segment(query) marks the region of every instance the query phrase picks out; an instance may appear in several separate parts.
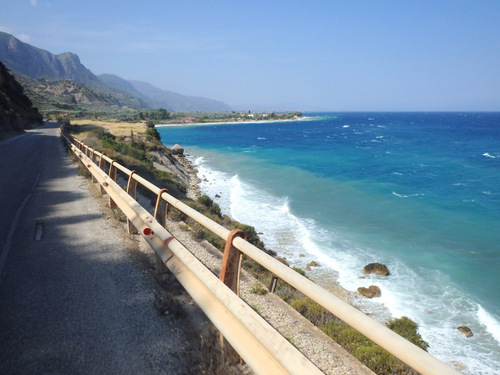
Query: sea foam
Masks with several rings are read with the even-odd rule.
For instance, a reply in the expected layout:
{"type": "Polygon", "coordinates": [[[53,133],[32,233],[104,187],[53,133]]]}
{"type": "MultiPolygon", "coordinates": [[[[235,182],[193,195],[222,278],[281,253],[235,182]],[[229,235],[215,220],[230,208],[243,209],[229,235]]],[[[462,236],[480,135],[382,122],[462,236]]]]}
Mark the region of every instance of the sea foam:
{"type": "Polygon", "coordinates": [[[388,261],[391,275],[388,279],[374,275],[362,275],[362,267],[367,263],[377,261],[373,256],[371,249],[361,247],[339,233],[319,227],[314,220],[295,216],[290,208],[289,198],[276,196],[241,180],[237,173],[232,175],[210,168],[206,158],[197,158],[192,161],[197,166],[201,190],[220,205],[222,212],[243,223],[254,226],[267,248],[277,251],[279,255],[285,256],[292,266],[304,268],[307,263],[314,259],[324,267],[331,270],[331,275],[336,275],[340,284],[354,293],[359,286],[378,285],[382,292],[382,297],[376,300],[358,300],[357,305],[364,310],[374,313],[376,319],[383,322],[392,317],[407,316],[419,324],[419,331],[424,339],[430,343],[429,352],[448,363],[459,363],[480,374],[491,375],[495,374],[495,370],[487,365],[489,352],[495,348],[466,340],[455,328],[466,322],[480,321],[484,326],[474,323],[468,325],[479,334],[489,332],[498,342],[500,335],[500,324],[494,317],[481,307],[477,308],[465,294],[441,282],[447,277],[438,271],[421,270],[417,272],[398,260],[388,261]]]}
{"type": "MultiPolygon", "coordinates": [[[[372,126],[373,133],[365,136],[356,131],[367,128],[356,121],[348,128],[342,128],[343,122],[320,124],[321,131],[330,125],[330,131],[320,135],[334,152],[320,158],[321,143],[313,128],[298,127],[297,137],[301,139],[306,129],[312,142],[291,152],[285,152],[295,142],[293,130],[276,139],[270,131],[256,134],[251,143],[238,150],[234,135],[228,148],[217,147],[217,151],[201,150],[206,159],[198,159],[202,190],[221,206],[223,212],[246,224],[253,225],[268,248],[285,256],[292,266],[303,268],[313,259],[322,265],[307,272],[310,277],[320,273],[336,280],[345,288],[354,292],[359,286],[379,285],[383,297],[371,300],[359,298],[361,309],[378,318],[379,312],[388,311],[388,317],[407,316],[418,323],[420,333],[430,345],[429,352],[449,364],[458,363],[466,367],[464,374],[496,374],[500,366],[498,302],[494,293],[487,293],[493,283],[477,288],[473,285],[479,277],[481,259],[485,258],[488,247],[495,249],[490,232],[483,230],[487,222],[478,217],[461,216],[462,201],[471,202],[485,200],[491,202],[492,212],[497,212],[495,159],[500,157],[489,137],[486,146],[467,151],[470,156],[465,163],[449,163],[450,145],[460,151],[458,160],[463,160],[465,148],[456,142],[441,143],[435,156],[427,154],[429,148],[412,144],[431,132],[421,132],[413,138],[407,136],[417,125],[405,126],[402,138],[394,139],[394,130],[402,129],[392,124],[372,126]],[[363,274],[363,266],[371,262],[386,263],[392,273],[388,278],[363,274]],[[475,335],[468,339],[456,329],[463,324],[469,326],[475,335]],[[461,272],[460,262],[470,262],[474,271],[461,272]],[[384,143],[365,143],[383,134],[384,143]],[[306,165],[306,170],[288,168],[292,161],[295,167],[306,165]],[[296,152],[305,148],[309,144],[307,153],[296,152]],[[376,169],[382,163],[389,168],[376,169]],[[321,169],[315,167],[327,165],[329,169],[321,169]]],[[[448,138],[451,134],[439,138],[433,133],[432,142],[448,138]]],[[[468,211],[477,209],[469,202],[468,211]]]]}
{"type": "Polygon", "coordinates": [[[485,310],[481,305],[478,305],[477,317],[480,323],[483,324],[486,329],[493,337],[500,345],[500,320],[496,318],[485,310]]]}

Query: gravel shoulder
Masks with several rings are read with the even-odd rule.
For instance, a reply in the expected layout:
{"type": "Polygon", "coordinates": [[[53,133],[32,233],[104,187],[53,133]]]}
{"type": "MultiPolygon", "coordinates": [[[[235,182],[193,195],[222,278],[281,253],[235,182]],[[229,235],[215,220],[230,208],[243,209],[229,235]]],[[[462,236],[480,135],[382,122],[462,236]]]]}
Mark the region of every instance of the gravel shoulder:
{"type": "MultiPolygon", "coordinates": [[[[255,308],[264,319],[290,341],[326,374],[339,375],[373,374],[368,368],[353,357],[344,349],[292,308],[280,298],[274,294],[258,295],[250,292],[258,281],[243,269],[240,289],[241,297],[246,303],[255,308]]],[[[162,264],[157,261],[153,251],[141,237],[136,235],[129,238],[135,242],[137,265],[143,269],[151,278],[155,296],[155,305],[161,315],[178,317],[179,315],[188,321],[187,325],[193,327],[200,337],[207,337],[214,334],[215,330],[212,325],[186,292],[178,285],[174,288],[175,292],[171,293],[173,285],[178,284],[169,271],[162,264]]],[[[185,230],[183,223],[168,219],[167,230],[171,233],[207,267],[216,275],[219,276],[222,260],[222,253],[206,241],[200,242],[194,239],[190,232],[185,230]]],[[[194,200],[199,194],[197,173],[185,158],[177,157],[184,166],[189,175],[188,196],[194,200]]],[[[241,374],[250,374],[251,372],[246,365],[235,365],[224,368],[226,372],[241,374]]],[[[348,299],[352,297],[350,293],[341,287],[332,286],[341,298],[348,299]]],[[[148,201],[138,198],[147,210],[153,210],[148,205],[148,201]]],[[[106,206],[102,209],[110,211],[106,206]]],[[[105,199],[101,199],[105,206],[105,199]]]]}
{"type": "MultiPolygon", "coordinates": [[[[25,150],[28,155],[41,148],[45,153],[30,165],[41,176],[30,190],[18,224],[12,228],[12,237],[0,276],[0,374],[27,374],[32,373],[55,374],[67,373],[102,374],[177,374],[198,373],[190,370],[196,365],[198,343],[176,318],[159,314],[155,307],[156,297],[150,276],[137,267],[139,259],[134,245],[124,236],[124,232],[114,219],[103,214],[102,208],[91,194],[88,180],[76,174],[78,169],[68,158],[59,138],[57,126],[48,126],[36,130],[9,144],[14,151],[3,146],[2,150],[9,151],[1,158],[6,163],[2,170],[2,185],[24,177],[25,169],[19,169],[18,161],[9,159],[15,150],[25,150]]],[[[26,167],[27,176],[34,173],[26,167]]],[[[12,216],[5,210],[2,215],[12,216]]],[[[21,184],[20,192],[25,193],[21,184]]]]}
{"type": "MultiPolygon", "coordinates": [[[[0,372],[8,374],[19,368],[22,372],[129,373],[168,374],[208,373],[231,374],[251,374],[247,366],[236,363],[221,365],[216,346],[218,335],[213,326],[141,237],[128,235],[122,218],[107,206],[107,200],[89,180],[75,174],[77,169],[65,156],[61,143],[51,149],[50,159],[63,160],[60,171],[55,163],[47,169],[31,205],[27,208],[30,218],[19,231],[31,234],[16,236],[13,246],[24,251],[14,252],[9,256],[8,270],[0,280],[0,302],[7,307],[0,312],[0,339],[13,345],[0,349],[0,372]],[[43,241],[35,241],[36,221],[43,222],[43,241]],[[58,186],[50,186],[56,180],[58,186]]],[[[326,374],[371,374],[373,373],[274,294],[259,295],[249,292],[258,281],[243,271],[241,289],[242,299],[253,307],[274,327],[289,340],[326,374]]],[[[222,254],[206,242],[199,243],[177,222],[169,220],[167,229],[215,274],[219,274],[222,254]]],[[[177,158],[186,169],[170,171],[182,175],[188,186],[188,197],[196,198],[199,194],[196,172],[185,158],[177,158]]],[[[167,163],[159,158],[158,164],[167,163]]]]}

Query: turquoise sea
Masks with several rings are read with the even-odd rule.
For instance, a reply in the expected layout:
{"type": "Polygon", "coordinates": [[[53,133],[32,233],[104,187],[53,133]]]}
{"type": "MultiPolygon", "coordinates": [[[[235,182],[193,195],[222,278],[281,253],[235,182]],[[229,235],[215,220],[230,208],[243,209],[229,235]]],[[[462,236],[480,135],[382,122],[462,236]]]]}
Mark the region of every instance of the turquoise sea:
{"type": "Polygon", "coordinates": [[[226,214],[257,229],[267,247],[286,257],[291,264],[304,268],[313,258],[322,265],[311,272],[311,277],[336,279],[346,289],[354,291],[361,286],[378,285],[382,291],[382,298],[370,300],[359,299],[358,305],[364,310],[373,312],[381,320],[405,315],[417,322],[422,336],[430,345],[429,352],[451,365],[458,363],[466,367],[464,374],[500,374],[500,113],[364,113],[310,113],[300,121],[186,126],[158,126],[164,145],[181,144],[198,168],[204,192],[213,198],[226,214]],[[387,264],[391,273],[389,277],[371,276],[363,277],[362,267],[371,261],[387,264]],[[455,328],[463,324],[470,326],[474,335],[468,339],[455,328]]]}

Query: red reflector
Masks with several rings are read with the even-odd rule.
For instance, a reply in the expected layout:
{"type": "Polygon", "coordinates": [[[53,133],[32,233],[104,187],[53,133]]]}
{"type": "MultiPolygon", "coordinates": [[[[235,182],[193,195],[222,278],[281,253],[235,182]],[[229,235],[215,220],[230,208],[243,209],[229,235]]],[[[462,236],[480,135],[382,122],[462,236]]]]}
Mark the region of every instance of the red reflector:
{"type": "Polygon", "coordinates": [[[152,230],[149,228],[145,228],[143,231],[144,234],[147,235],[148,235],[152,234],[152,230]]]}
{"type": "Polygon", "coordinates": [[[86,166],[89,168],[92,166],[90,164],[86,166]]]}

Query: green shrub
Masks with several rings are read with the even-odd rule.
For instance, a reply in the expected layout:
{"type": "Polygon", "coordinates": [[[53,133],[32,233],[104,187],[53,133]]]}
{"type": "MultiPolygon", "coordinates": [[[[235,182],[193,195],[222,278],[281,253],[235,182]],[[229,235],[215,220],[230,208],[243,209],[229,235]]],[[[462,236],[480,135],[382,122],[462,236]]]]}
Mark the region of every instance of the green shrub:
{"type": "Polygon", "coordinates": [[[200,195],[202,196],[198,197],[197,202],[208,208],[209,207],[210,207],[213,205],[213,201],[209,196],[205,195],[200,195]]]}
{"type": "Polygon", "coordinates": [[[224,250],[225,245],[225,241],[218,236],[214,234],[201,225],[197,223],[193,225],[192,224],[191,228],[193,232],[193,236],[198,240],[200,241],[205,240],[207,241],[220,250],[224,250]]]}
{"type": "Polygon", "coordinates": [[[235,227],[244,231],[245,232],[247,241],[255,246],[260,249],[263,250],[265,247],[264,243],[261,241],[254,227],[236,222],[234,223],[235,227]]]}
{"type": "Polygon", "coordinates": [[[157,140],[161,140],[161,137],[159,133],[155,127],[154,126],[152,127],[148,127],[145,132],[146,135],[152,137],[152,138],[157,140]]]}
{"type": "Polygon", "coordinates": [[[221,219],[222,217],[220,206],[212,201],[212,199],[206,195],[201,195],[197,200],[198,205],[194,205],[196,206],[192,207],[212,218],[212,220],[215,216],[216,218],[221,219]]]}
{"type": "Polygon", "coordinates": [[[307,297],[304,297],[293,300],[289,305],[292,307],[305,317],[315,325],[320,327],[330,321],[336,320],[333,314],[329,312],[317,303],[313,301],[307,297]]]}
{"type": "Polygon", "coordinates": [[[266,289],[262,287],[260,283],[256,282],[253,286],[251,290],[250,291],[251,293],[259,295],[264,295],[268,293],[268,292],[266,289]]]}
{"type": "MultiPolygon", "coordinates": [[[[411,375],[416,374],[416,372],[386,351],[358,332],[353,328],[338,320],[329,322],[320,327],[324,332],[342,346],[355,357],[376,373],[382,375],[396,374],[397,375],[411,375]]],[[[416,324],[407,318],[394,319],[399,322],[394,324],[401,325],[410,331],[417,328],[416,324]]]]}
{"type": "Polygon", "coordinates": [[[154,167],[153,172],[153,173],[156,179],[162,182],[163,184],[175,186],[176,189],[183,193],[187,193],[187,188],[181,183],[172,177],[172,175],[168,172],[159,170],[155,168],[154,167]]]}
{"type": "Polygon", "coordinates": [[[403,317],[391,320],[385,325],[389,328],[417,346],[421,348],[426,351],[429,346],[427,342],[423,340],[421,336],[418,332],[418,325],[413,321],[404,315],[403,317]]]}
{"type": "Polygon", "coordinates": [[[305,277],[306,277],[306,275],[305,271],[297,267],[292,267],[293,270],[305,277]]]}

